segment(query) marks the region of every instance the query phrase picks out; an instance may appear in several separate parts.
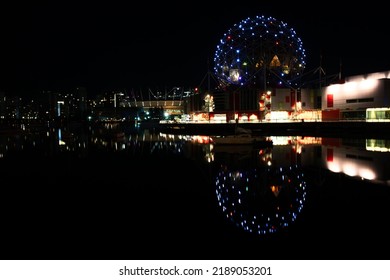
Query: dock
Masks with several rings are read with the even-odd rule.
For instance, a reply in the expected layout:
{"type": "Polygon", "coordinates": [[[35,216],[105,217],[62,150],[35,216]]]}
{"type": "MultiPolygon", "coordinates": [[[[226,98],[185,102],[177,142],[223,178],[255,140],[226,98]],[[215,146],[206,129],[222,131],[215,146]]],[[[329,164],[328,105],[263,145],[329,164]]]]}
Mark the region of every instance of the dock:
{"type": "Polygon", "coordinates": [[[278,135],[293,136],[291,135],[329,137],[357,137],[385,139],[390,139],[390,122],[382,122],[378,121],[374,122],[364,121],[319,121],[317,122],[259,122],[255,123],[249,122],[234,124],[236,123],[161,123],[156,126],[157,129],[167,133],[172,133],[196,135],[226,135],[233,134],[237,125],[243,128],[252,130],[253,134],[269,136],[278,135]]]}

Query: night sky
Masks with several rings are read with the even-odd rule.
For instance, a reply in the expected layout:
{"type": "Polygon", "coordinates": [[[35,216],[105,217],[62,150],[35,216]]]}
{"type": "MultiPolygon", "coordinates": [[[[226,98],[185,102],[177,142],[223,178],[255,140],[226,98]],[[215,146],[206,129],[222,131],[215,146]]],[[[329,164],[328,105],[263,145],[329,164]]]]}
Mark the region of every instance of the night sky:
{"type": "Polygon", "coordinates": [[[0,90],[9,94],[27,95],[36,90],[53,90],[83,86],[92,94],[108,90],[126,90],[144,88],[167,88],[175,86],[194,87],[199,85],[209,69],[213,68],[213,58],[216,46],[226,31],[241,20],[258,15],[270,16],[288,24],[302,40],[307,56],[307,71],[317,68],[321,64],[327,75],[337,74],[341,67],[343,76],[390,70],[390,56],[388,44],[388,23],[384,6],[368,3],[372,6],[340,7],[341,2],[332,3],[315,1],[310,6],[272,1],[238,1],[234,5],[228,1],[181,1],[177,3],[159,1],[155,3],[147,1],[96,1],[92,2],[72,1],[35,1],[31,3],[0,4],[0,90]]]}

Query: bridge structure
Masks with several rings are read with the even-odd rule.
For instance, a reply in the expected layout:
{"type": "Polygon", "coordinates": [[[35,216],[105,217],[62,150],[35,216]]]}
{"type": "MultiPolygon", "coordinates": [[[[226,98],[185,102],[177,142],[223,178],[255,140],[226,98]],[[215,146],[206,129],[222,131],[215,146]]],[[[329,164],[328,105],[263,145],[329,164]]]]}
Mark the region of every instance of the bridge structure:
{"type": "Polygon", "coordinates": [[[123,109],[128,108],[135,108],[139,111],[144,111],[140,114],[146,113],[144,115],[153,118],[161,118],[163,113],[163,118],[167,120],[172,120],[173,118],[182,117],[186,118],[190,114],[197,112],[204,112],[204,92],[200,86],[193,88],[175,87],[168,91],[166,90],[162,91],[158,90],[153,91],[149,88],[147,93],[140,91],[121,94],[116,97],[118,106],[123,109]]]}
{"type": "Polygon", "coordinates": [[[133,92],[128,95],[117,96],[119,103],[119,107],[124,107],[141,108],[147,110],[158,108],[170,112],[183,112],[191,97],[197,94],[196,89],[192,89],[186,90],[181,87],[173,87],[171,90],[162,92],[158,90],[154,92],[149,88],[147,94],[143,94],[142,91],[135,93],[133,92]]]}
{"type": "Polygon", "coordinates": [[[162,108],[167,110],[171,110],[184,109],[184,107],[187,102],[186,100],[147,100],[137,101],[133,100],[135,101],[128,101],[126,107],[134,107],[147,109],[156,108],[162,108]]]}

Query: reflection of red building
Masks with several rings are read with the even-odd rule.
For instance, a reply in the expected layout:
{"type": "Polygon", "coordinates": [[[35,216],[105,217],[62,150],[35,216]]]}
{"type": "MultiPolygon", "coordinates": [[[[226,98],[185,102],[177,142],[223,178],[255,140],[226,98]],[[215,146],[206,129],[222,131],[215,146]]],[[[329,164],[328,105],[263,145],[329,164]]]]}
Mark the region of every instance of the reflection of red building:
{"type": "Polygon", "coordinates": [[[342,173],[352,177],[355,177],[361,179],[365,179],[388,184],[387,178],[388,170],[388,165],[386,165],[388,158],[388,153],[382,153],[374,152],[369,149],[372,147],[378,146],[383,143],[375,143],[376,140],[367,139],[364,144],[367,146],[355,146],[357,144],[354,141],[352,146],[333,139],[329,139],[323,138],[322,151],[322,164],[331,171],[337,173],[342,173]]]}

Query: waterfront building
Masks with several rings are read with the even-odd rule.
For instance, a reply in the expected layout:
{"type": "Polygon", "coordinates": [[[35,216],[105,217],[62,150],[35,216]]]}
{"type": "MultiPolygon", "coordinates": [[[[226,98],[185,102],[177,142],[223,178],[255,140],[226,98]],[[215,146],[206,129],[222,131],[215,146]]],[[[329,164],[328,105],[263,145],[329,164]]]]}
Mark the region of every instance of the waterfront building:
{"type": "Polygon", "coordinates": [[[258,88],[241,88],[215,92],[209,91],[203,95],[213,95],[216,104],[215,109],[208,111],[206,106],[203,111],[192,111],[193,119],[214,122],[233,122],[237,120],[243,122],[278,121],[323,121],[346,120],[390,120],[390,71],[383,71],[352,76],[336,80],[319,88],[311,87],[294,89],[279,87],[270,88],[265,92],[258,88]]]}
{"type": "Polygon", "coordinates": [[[342,83],[332,84],[323,89],[322,102],[323,119],[341,119],[346,120],[377,119],[377,120],[390,119],[390,71],[384,71],[347,77],[342,83]]]}

